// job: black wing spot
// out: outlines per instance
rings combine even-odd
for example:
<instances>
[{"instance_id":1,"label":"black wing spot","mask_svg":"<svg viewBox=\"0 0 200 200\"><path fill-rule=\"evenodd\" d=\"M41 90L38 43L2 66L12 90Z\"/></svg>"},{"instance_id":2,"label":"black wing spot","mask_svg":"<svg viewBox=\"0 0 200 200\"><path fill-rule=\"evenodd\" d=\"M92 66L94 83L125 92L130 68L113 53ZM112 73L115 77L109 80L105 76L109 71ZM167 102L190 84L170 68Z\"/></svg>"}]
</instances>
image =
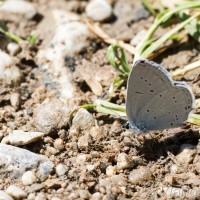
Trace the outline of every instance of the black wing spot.
<instances>
[{"instance_id":1,"label":"black wing spot","mask_svg":"<svg viewBox=\"0 0 200 200\"><path fill-rule=\"evenodd\" d=\"M147 110L147 112L150 112L150 110Z\"/></svg>"},{"instance_id":2,"label":"black wing spot","mask_svg":"<svg viewBox=\"0 0 200 200\"><path fill-rule=\"evenodd\" d=\"M150 92L154 92L154 90L150 90Z\"/></svg>"},{"instance_id":3,"label":"black wing spot","mask_svg":"<svg viewBox=\"0 0 200 200\"><path fill-rule=\"evenodd\" d=\"M147 80L144 81L147 82Z\"/></svg>"},{"instance_id":4,"label":"black wing spot","mask_svg":"<svg viewBox=\"0 0 200 200\"><path fill-rule=\"evenodd\" d=\"M156 119L156 117L153 118Z\"/></svg>"},{"instance_id":5,"label":"black wing spot","mask_svg":"<svg viewBox=\"0 0 200 200\"><path fill-rule=\"evenodd\" d=\"M177 103L177 101L173 101L176 103Z\"/></svg>"},{"instance_id":6,"label":"black wing spot","mask_svg":"<svg viewBox=\"0 0 200 200\"><path fill-rule=\"evenodd\" d=\"M162 97L162 95L159 96Z\"/></svg>"},{"instance_id":7,"label":"black wing spot","mask_svg":"<svg viewBox=\"0 0 200 200\"><path fill-rule=\"evenodd\" d=\"M144 77L140 77L141 81L143 78Z\"/></svg>"},{"instance_id":8,"label":"black wing spot","mask_svg":"<svg viewBox=\"0 0 200 200\"><path fill-rule=\"evenodd\" d=\"M151 86L153 84L150 83L147 85Z\"/></svg>"},{"instance_id":9,"label":"black wing spot","mask_svg":"<svg viewBox=\"0 0 200 200\"><path fill-rule=\"evenodd\" d=\"M173 123L171 123L171 126L173 126Z\"/></svg>"},{"instance_id":10,"label":"black wing spot","mask_svg":"<svg viewBox=\"0 0 200 200\"><path fill-rule=\"evenodd\" d=\"M175 99L175 97L172 98Z\"/></svg>"}]
</instances>

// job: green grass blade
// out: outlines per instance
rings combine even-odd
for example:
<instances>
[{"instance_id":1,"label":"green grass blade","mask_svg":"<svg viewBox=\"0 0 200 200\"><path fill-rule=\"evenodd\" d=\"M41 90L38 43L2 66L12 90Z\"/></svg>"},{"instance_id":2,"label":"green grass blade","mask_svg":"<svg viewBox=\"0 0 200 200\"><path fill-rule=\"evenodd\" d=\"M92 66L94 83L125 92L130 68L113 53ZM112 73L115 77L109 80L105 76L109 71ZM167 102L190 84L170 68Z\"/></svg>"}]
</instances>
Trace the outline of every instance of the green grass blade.
<instances>
[{"instance_id":1,"label":"green grass blade","mask_svg":"<svg viewBox=\"0 0 200 200\"><path fill-rule=\"evenodd\" d=\"M194 19L198 17L200 14L200 13L197 14L191 17L183 22L179 24L174 28L168 32L159 39L153 43L146 49L145 50L142 54L143 59L144 58L148 58L149 55L154 51L168 39L177 32L183 28Z\"/></svg>"}]
</instances>

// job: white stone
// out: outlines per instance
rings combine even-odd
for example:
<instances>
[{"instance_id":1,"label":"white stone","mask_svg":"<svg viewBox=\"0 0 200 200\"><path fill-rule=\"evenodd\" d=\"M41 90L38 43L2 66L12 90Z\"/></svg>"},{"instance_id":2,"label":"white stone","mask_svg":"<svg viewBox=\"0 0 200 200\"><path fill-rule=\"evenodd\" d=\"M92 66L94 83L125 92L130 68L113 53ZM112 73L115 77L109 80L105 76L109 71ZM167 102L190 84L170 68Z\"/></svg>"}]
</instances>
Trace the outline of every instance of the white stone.
<instances>
[{"instance_id":1,"label":"white stone","mask_svg":"<svg viewBox=\"0 0 200 200\"><path fill-rule=\"evenodd\" d=\"M59 163L56 167L56 173L60 176L65 175L68 169L67 166L61 163Z\"/></svg>"},{"instance_id":2,"label":"white stone","mask_svg":"<svg viewBox=\"0 0 200 200\"><path fill-rule=\"evenodd\" d=\"M7 1L3 2L3 3L0 7L0 12L5 12L14 14L25 15L28 19L33 17L36 13L37 12L32 3L31 3L27 1L19 0L21 1L17 0L11 0Z\"/></svg>"},{"instance_id":3,"label":"white stone","mask_svg":"<svg viewBox=\"0 0 200 200\"><path fill-rule=\"evenodd\" d=\"M108 166L106 169L106 175L108 176L112 176L116 174L116 170L117 171L115 166Z\"/></svg>"},{"instance_id":4,"label":"white stone","mask_svg":"<svg viewBox=\"0 0 200 200\"><path fill-rule=\"evenodd\" d=\"M16 145L21 146L19 145L24 145L32 143L38 140L44 136L44 133L40 132L25 132L22 130L14 130L13 132L9 134L8 139L10 144Z\"/></svg>"},{"instance_id":5,"label":"white stone","mask_svg":"<svg viewBox=\"0 0 200 200\"><path fill-rule=\"evenodd\" d=\"M11 56L15 56L19 53L21 49L19 45L19 44L11 42L12 43L9 43L7 47L8 51Z\"/></svg>"},{"instance_id":6,"label":"white stone","mask_svg":"<svg viewBox=\"0 0 200 200\"><path fill-rule=\"evenodd\" d=\"M77 126L81 128L81 129L85 129L89 127L94 125L95 124L95 120L92 114L90 113L85 109L82 108L78 110L74 117L72 121L72 124Z\"/></svg>"},{"instance_id":7,"label":"white stone","mask_svg":"<svg viewBox=\"0 0 200 200\"><path fill-rule=\"evenodd\" d=\"M14 107L18 107L20 102L20 97L19 93L12 93L10 97L10 101L12 106Z\"/></svg>"},{"instance_id":8,"label":"white stone","mask_svg":"<svg viewBox=\"0 0 200 200\"><path fill-rule=\"evenodd\" d=\"M26 197L27 195L25 191L18 187L14 185L11 185L7 188L6 193L7 193L15 199L22 199Z\"/></svg>"},{"instance_id":9,"label":"white stone","mask_svg":"<svg viewBox=\"0 0 200 200\"><path fill-rule=\"evenodd\" d=\"M117 168L120 169L126 169L131 167L131 161L129 159L128 155L125 153L121 153L118 155L117 162Z\"/></svg>"},{"instance_id":10,"label":"white stone","mask_svg":"<svg viewBox=\"0 0 200 200\"><path fill-rule=\"evenodd\" d=\"M76 161L77 164L82 164L86 162L90 157L88 154L81 154L77 156Z\"/></svg>"},{"instance_id":11,"label":"white stone","mask_svg":"<svg viewBox=\"0 0 200 200\"><path fill-rule=\"evenodd\" d=\"M15 62L13 58L6 53L0 50L0 82L2 82L8 84L18 84L20 82L22 75L20 70L15 65L14 67Z\"/></svg>"},{"instance_id":12,"label":"white stone","mask_svg":"<svg viewBox=\"0 0 200 200\"><path fill-rule=\"evenodd\" d=\"M0 192L0 200L13 200L13 198L9 195L3 191L1 189Z\"/></svg>"},{"instance_id":13,"label":"white stone","mask_svg":"<svg viewBox=\"0 0 200 200\"><path fill-rule=\"evenodd\" d=\"M39 166L40 174L40 176L46 175L46 176L50 174L53 169L53 163L50 161L45 157L41 155L38 155L29 151L25 149L23 149L9 145L3 144L0 143L0 162L4 167L0 169L0 173L7 173L11 174L10 178L17 178L22 176L24 172L31 169L37 169L38 165Z\"/></svg>"},{"instance_id":14,"label":"white stone","mask_svg":"<svg viewBox=\"0 0 200 200\"><path fill-rule=\"evenodd\" d=\"M91 18L92 20L101 22L102 21L103 21L111 17L112 13L112 8L108 1L106 0L93 0L89 2L86 8L86 12L87 16Z\"/></svg>"},{"instance_id":15,"label":"white stone","mask_svg":"<svg viewBox=\"0 0 200 200\"><path fill-rule=\"evenodd\" d=\"M23 185L31 185L36 182L37 179L36 176L35 172L31 171L28 171L24 173L22 177L22 181Z\"/></svg>"}]
</instances>

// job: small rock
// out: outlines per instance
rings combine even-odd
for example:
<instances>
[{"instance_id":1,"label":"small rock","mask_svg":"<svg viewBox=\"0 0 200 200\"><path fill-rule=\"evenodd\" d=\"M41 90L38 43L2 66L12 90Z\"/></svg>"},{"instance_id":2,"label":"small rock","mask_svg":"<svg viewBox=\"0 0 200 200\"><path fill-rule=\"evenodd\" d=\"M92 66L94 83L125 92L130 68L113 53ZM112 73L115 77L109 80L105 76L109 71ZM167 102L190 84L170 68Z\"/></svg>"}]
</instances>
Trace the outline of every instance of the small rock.
<instances>
[{"instance_id":1,"label":"small rock","mask_svg":"<svg viewBox=\"0 0 200 200\"><path fill-rule=\"evenodd\" d=\"M53 163L50 161L45 157L44 156L33 153L25 149L23 149L9 145L3 144L0 143L0 162L4 167L0 169L0 173L7 173L11 174L11 177L16 178L21 177L25 171L38 168L41 172L40 176L42 176L50 173L53 169Z\"/></svg>"},{"instance_id":2,"label":"small rock","mask_svg":"<svg viewBox=\"0 0 200 200\"><path fill-rule=\"evenodd\" d=\"M79 194L80 198L85 199L89 199L90 195L89 191L87 190L79 190Z\"/></svg>"},{"instance_id":3,"label":"small rock","mask_svg":"<svg viewBox=\"0 0 200 200\"><path fill-rule=\"evenodd\" d=\"M15 62L14 59L4 52L0 50L0 82L2 82L6 84L17 85L20 83L22 76L21 71L15 66L14 65Z\"/></svg>"},{"instance_id":4,"label":"small rock","mask_svg":"<svg viewBox=\"0 0 200 200\"><path fill-rule=\"evenodd\" d=\"M52 155L56 155L59 151L53 147L47 146L47 148L46 149L48 153Z\"/></svg>"},{"instance_id":5,"label":"small rock","mask_svg":"<svg viewBox=\"0 0 200 200\"><path fill-rule=\"evenodd\" d=\"M53 164L52 162L45 162L41 164L40 165L38 170L38 174L41 181L43 181L47 179L50 174L53 170L54 165Z\"/></svg>"},{"instance_id":6,"label":"small rock","mask_svg":"<svg viewBox=\"0 0 200 200\"><path fill-rule=\"evenodd\" d=\"M27 197L27 195L25 191L18 187L14 185L11 185L7 188L6 193L7 193L15 199L22 199L26 197Z\"/></svg>"},{"instance_id":7,"label":"small rock","mask_svg":"<svg viewBox=\"0 0 200 200\"><path fill-rule=\"evenodd\" d=\"M55 179L47 179L44 184L46 184L44 185L48 188L55 189L61 188L61 180Z\"/></svg>"},{"instance_id":8,"label":"small rock","mask_svg":"<svg viewBox=\"0 0 200 200\"><path fill-rule=\"evenodd\" d=\"M56 166L56 173L60 176L65 175L68 170L68 167L60 163Z\"/></svg>"},{"instance_id":9,"label":"small rock","mask_svg":"<svg viewBox=\"0 0 200 200\"><path fill-rule=\"evenodd\" d=\"M20 104L20 97L19 93L12 93L10 97L10 101L12 106L16 108L18 108Z\"/></svg>"},{"instance_id":10,"label":"small rock","mask_svg":"<svg viewBox=\"0 0 200 200\"><path fill-rule=\"evenodd\" d=\"M43 184L36 183L32 184L27 190L26 189L27 193L33 193L41 190L46 186Z\"/></svg>"},{"instance_id":11,"label":"small rock","mask_svg":"<svg viewBox=\"0 0 200 200\"><path fill-rule=\"evenodd\" d=\"M132 184L136 184L141 182L145 180L149 180L151 177L150 171L147 167L141 166L140 168L133 170L132 171L129 175L129 180Z\"/></svg>"},{"instance_id":12,"label":"small rock","mask_svg":"<svg viewBox=\"0 0 200 200\"><path fill-rule=\"evenodd\" d=\"M100 21L104 21L110 18L112 14L112 8L108 1L106 0L93 0L89 2L86 8L86 12L87 16L91 18L92 20L102 22Z\"/></svg>"},{"instance_id":13,"label":"small rock","mask_svg":"<svg viewBox=\"0 0 200 200\"><path fill-rule=\"evenodd\" d=\"M0 12L3 14L16 14L24 16L28 19L34 18L32 17L35 16L37 12L32 3L22 0L18 1L19 0L8 0L10 1L6 1L1 5L0 10Z\"/></svg>"},{"instance_id":14,"label":"small rock","mask_svg":"<svg viewBox=\"0 0 200 200\"><path fill-rule=\"evenodd\" d=\"M90 160L91 156L90 158L90 155L86 154L79 154L76 159L76 163L78 164L82 164Z\"/></svg>"},{"instance_id":15,"label":"small rock","mask_svg":"<svg viewBox=\"0 0 200 200\"><path fill-rule=\"evenodd\" d=\"M106 173L108 176L112 176L116 174L117 171L115 166L108 166L106 169Z\"/></svg>"},{"instance_id":16,"label":"small rock","mask_svg":"<svg viewBox=\"0 0 200 200\"><path fill-rule=\"evenodd\" d=\"M35 193L30 193L27 198L29 200L35 200L35 196L36 198Z\"/></svg>"},{"instance_id":17,"label":"small rock","mask_svg":"<svg viewBox=\"0 0 200 200\"><path fill-rule=\"evenodd\" d=\"M13 200L13 198L9 195L3 191L1 189L0 191L0 199L3 200Z\"/></svg>"},{"instance_id":18,"label":"small rock","mask_svg":"<svg viewBox=\"0 0 200 200\"><path fill-rule=\"evenodd\" d=\"M95 165L88 165L86 166L88 171L93 171L95 169Z\"/></svg>"},{"instance_id":19,"label":"small rock","mask_svg":"<svg viewBox=\"0 0 200 200\"><path fill-rule=\"evenodd\" d=\"M54 147L59 150L61 150L61 151L65 149L64 141L61 139L59 138L55 140L54 143Z\"/></svg>"},{"instance_id":20,"label":"small rock","mask_svg":"<svg viewBox=\"0 0 200 200\"><path fill-rule=\"evenodd\" d=\"M132 167L132 164L127 154L125 153L121 153L118 155L117 162L117 168L120 169L126 169Z\"/></svg>"},{"instance_id":21,"label":"small rock","mask_svg":"<svg viewBox=\"0 0 200 200\"><path fill-rule=\"evenodd\" d=\"M38 108L34 110L34 119L36 126L39 131L43 131L47 134L60 129L67 126L69 121L70 113L69 109L68 108L64 103L59 100L52 100L52 101L48 103L43 105L43 104L38 107Z\"/></svg>"},{"instance_id":22,"label":"small rock","mask_svg":"<svg viewBox=\"0 0 200 200\"><path fill-rule=\"evenodd\" d=\"M19 44L11 42L11 43L8 44L7 49L9 53L11 56L15 56L19 53L21 49L19 45Z\"/></svg>"},{"instance_id":23,"label":"small rock","mask_svg":"<svg viewBox=\"0 0 200 200\"><path fill-rule=\"evenodd\" d=\"M52 197L51 200L62 200L60 198L56 197Z\"/></svg>"},{"instance_id":24,"label":"small rock","mask_svg":"<svg viewBox=\"0 0 200 200\"><path fill-rule=\"evenodd\" d=\"M23 185L32 185L35 181L36 183L36 178L37 180L35 172L31 171L28 171L24 173L22 177L22 181Z\"/></svg>"},{"instance_id":25,"label":"small rock","mask_svg":"<svg viewBox=\"0 0 200 200\"><path fill-rule=\"evenodd\" d=\"M91 196L91 200L101 200L102 198L102 194L100 192L96 192Z\"/></svg>"},{"instance_id":26,"label":"small rock","mask_svg":"<svg viewBox=\"0 0 200 200\"><path fill-rule=\"evenodd\" d=\"M95 120L93 116L85 109L82 108L78 110L78 111L74 117L72 121L72 124L77 126L81 128L81 129L85 129L87 128L95 125Z\"/></svg>"},{"instance_id":27,"label":"small rock","mask_svg":"<svg viewBox=\"0 0 200 200\"><path fill-rule=\"evenodd\" d=\"M106 187L119 186L125 186L127 185L127 181L123 175L115 175L113 176L108 178L102 179L99 180L99 184L101 187L105 187L106 189Z\"/></svg>"},{"instance_id":28,"label":"small rock","mask_svg":"<svg viewBox=\"0 0 200 200\"><path fill-rule=\"evenodd\" d=\"M92 142L91 136L88 134L84 134L86 135L81 136L79 139L77 144L79 149L87 149Z\"/></svg>"},{"instance_id":29,"label":"small rock","mask_svg":"<svg viewBox=\"0 0 200 200\"><path fill-rule=\"evenodd\" d=\"M180 152L176 157L177 160L180 164L187 165L192 162L193 158L194 160L195 152L195 147L193 145L187 144L182 144L180 148Z\"/></svg>"},{"instance_id":30,"label":"small rock","mask_svg":"<svg viewBox=\"0 0 200 200\"><path fill-rule=\"evenodd\" d=\"M32 143L40 139L44 136L44 133L38 132L25 132L22 130L14 130L10 135L9 133L8 140L10 144L21 146L19 145L24 145Z\"/></svg>"}]
</instances>

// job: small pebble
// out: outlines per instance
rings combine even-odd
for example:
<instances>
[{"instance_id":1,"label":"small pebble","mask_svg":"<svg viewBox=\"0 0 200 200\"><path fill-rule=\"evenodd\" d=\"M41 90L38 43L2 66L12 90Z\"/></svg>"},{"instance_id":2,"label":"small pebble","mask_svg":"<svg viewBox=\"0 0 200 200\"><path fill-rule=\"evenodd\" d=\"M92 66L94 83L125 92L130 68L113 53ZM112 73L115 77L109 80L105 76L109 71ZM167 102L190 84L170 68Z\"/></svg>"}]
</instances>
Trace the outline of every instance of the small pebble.
<instances>
[{"instance_id":1,"label":"small pebble","mask_svg":"<svg viewBox=\"0 0 200 200\"><path fill-rule=\"evenodd\" d=\"M141 182L145 180L149 180L151 177L150 171L149 168L142 166L140 168L132 170L130 173L128 179L129 177L129 181L133 184L136 184Z\"/></svg>"},{"instance_id":2,"label":"small pebble","mask_svg":"<svg viewBox=\"0 0 200 200\"><path fill-rule=\"evenodd\" d=\"M20 97L19 93L12 93L10 97L10 101L12 106L16 108L18 108L20 104Z\"/></svg>"},{"instance_id":3,"label":"small pebble","mask_svg":"<svg viewBox=\"0 0 200 200\"><path fill-rule=\"evenodd\" d=\"M11 185L7 188L6 193L7 193L15 199L22 199L26 197L27 197L27 195L25 191L18 187L14 185Z\"/></svg>"},{"instance_id":4,"label":"small pebble","mask_svg":"<svg viewBox=\"0 0 200 200\"><path fill-rule=\"evenodd\" d=\"M54 147L59 150L61 150L61 151L65 149L64 141L61 139L59 138L55 140L54 143Z\"/></svg>"},{"instance_id":5,"label":"small pebble","mask_svg":"<svg viewBox=\"0 0 200 200\"><path fill-rule=\"evenodd\" d=\"M11 43L8 44L7 49L9 53L11 56L15 56L19 53L21 49L19 45L19 44L11 42Z\"/></svg>"},{"instance_id":6,"label":"small pebble","mask_svg":"<svg viewBox=\"0 0 200 200\"><path fill-rule=\"evenodd\" d=\"M37 180L35 172L31 171L28 171L24 173L22 177L22 181L23 185L32 185L35 181L36 183L36 178Z\"/></svg>"},{"instance_id":7,"label":"small pebble","mask_svg":"<svg viewBox=\"0 0 200 200\"><path fill-rule=\"evenodd\" d=\"M93 0L89 2L86 8L86 12L87 16L91 18L92 20L101 22L106 20L110 18L112 14L112 8L108 1L106 0Z\"/></svg>"},{"instance_id":8,"label":"small pebble","mask_svg":"<svg viewBox=\"0 0 200 200\"><path fill-rule=\"evenodd\" d=\"M58 150L53 147L47 146L47 148L46 148L48 153L50 153L52 155L56 155L58 152Z\"/></svg>"},{"instance_id":9,"label":"small pebble","mask_svg":"<svg viewBox=\"0 0 200 200\"><path fill-rule=\"evenodd\" d=\"M87 190L79 190L79 194L80 198L85 199L89 199L90 195L89 191Z\"/></svg>"},{"instance_id":10,"label":"small pebble","mask_svg":"<svg viewBox=\"0 0 200 200\"><path fill-rule=\"evenodd\" d=\"M117 171L115 166L108 166L106 169L106 173L108 176L112 176L116 174Z\"/></svg>"},{"instance_id":11,"label":"small pebble","mask_svg":"<svg viewBox=\"0 0 200 200\"><path fill-rule=\"evenodd\" d=\"M132 165L131 161L129 159L128 155L125 153L120 153L117 158L117 168L120 169L126 169L131 167Z\"/></svg>"},{"instance_id":12,"label":"small pebble","mask_svg":"<svg viewBox=\"0 0 200 200\"><path fill-rule=\"evenodd\" d=\"M87 128L95 125L95 120L92 114L90 113L85 109L82 108L78 110L73 119L72 122L73 125L78 127L82 129L86 129Z\"/></svg>"},{"instance_id":13,"label":"small pebble","mask_svg":"<svg viewBox=\"0 0 200 200\"><path fill-rule=\"evenodd\" d=\"M68 167L63 164L59 163L56 167L56 173L60 176L65 175L68 170Z\"/></svg>"},{"instance_id":14,"label":"small pebble","mask_svg":"<svg viewBox=\"0 0 200 200\"><path fill-rule=\"evenodd\" d=\"M13 198L9 195L3 191L1 189L0 192L0 200L13 200Z\"/></svg>"},{"instance_id":15,"label":"small pebble","mask_svg":"<svg viewBox=\"0 0 200 200\"><path fill-rule=\"evenodd\" d=\"M78 148L81 149L87 149L92 142L91 136L88 134L86 134L82 136L79 138L77 145L78 143Z\"/></svg>"}]
</instances>

